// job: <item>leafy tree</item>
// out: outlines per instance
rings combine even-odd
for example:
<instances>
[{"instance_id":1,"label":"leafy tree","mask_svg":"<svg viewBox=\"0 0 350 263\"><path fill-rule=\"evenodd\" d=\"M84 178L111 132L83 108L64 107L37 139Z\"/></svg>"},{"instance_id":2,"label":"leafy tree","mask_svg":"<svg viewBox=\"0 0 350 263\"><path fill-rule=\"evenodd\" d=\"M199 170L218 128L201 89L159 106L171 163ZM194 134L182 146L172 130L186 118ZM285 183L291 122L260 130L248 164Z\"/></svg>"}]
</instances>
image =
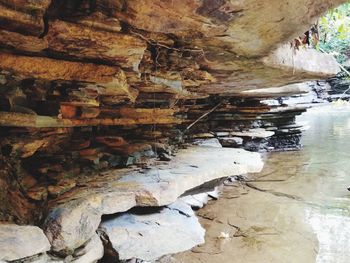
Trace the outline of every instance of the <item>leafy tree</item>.
<instances>
[{"instance_id":1,"label":"leafy tree","mask_svg":"<svg viewBox=\"0 0 350 263\"><path fill-rule=\"evenodd\" d=\"M329 11L325 16L320 19L319 24L319 41L317 47L325 51L325 52L333 54L337 58L338 62L342 63L349 59L350 55L350 0L348 2L336 8Z\"/></svg>"}]
</instances>

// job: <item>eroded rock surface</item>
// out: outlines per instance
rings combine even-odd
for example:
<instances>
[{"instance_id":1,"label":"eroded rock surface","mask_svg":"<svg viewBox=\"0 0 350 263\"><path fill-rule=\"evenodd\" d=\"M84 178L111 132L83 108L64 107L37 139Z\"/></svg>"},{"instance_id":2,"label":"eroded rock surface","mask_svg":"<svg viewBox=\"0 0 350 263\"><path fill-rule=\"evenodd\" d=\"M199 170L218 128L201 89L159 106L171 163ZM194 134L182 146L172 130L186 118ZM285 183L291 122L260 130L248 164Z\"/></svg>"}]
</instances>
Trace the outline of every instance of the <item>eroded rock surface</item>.
<instances>
[{"instance_id":1,"label":"eroded rock surface","mask_svg":"<svg viewBox=\"0 0 350 263\"><path fill-rule=\"evenodd\" d=\"M279 92L268 88L332 76L339 70L334 58L307 47L296 50L286 43L309 28L322 13L343 1L299 0L292 3L274 0L214 1L114 1L104 0L90 1L44 0L35 2L24 0L0 1L0 98L1 172L0 181L3 190L1 195L0 220L36 224L44 217L46 203L70 190L80 175L86 175L100 171L133 165L148 166L151 158L170 160L176 146L201 134L225 132L244 132L256 127L277 131L279 127L292 124L295 116L301 113L303 109L291 110L283 105L266 105L260 102L262 98L278 98L287 91L282 87ZM267 140L238 143L229 136L221 141L225 147L243 147L250 150L269 149ZM278 133L270 139L284 139L292 145L298 144L298 136L286 137ZM297 89L288 89L288 94L304 92ZM18 175L12 180L10 174ZM272 149L279 144L273 143ZM30 180L37 183L28 184Z\"/></svg>"},{"instance_id":2,"label":"eroded rock surface","mask_svg":"<svg viewBox=\"0 0 350 263\"><path fill-rule=\"evenodd\" d=\"M280 97L305 92L301 89L287 87L283 85L333 76L339 69L333 57L318 53L309 46L298 50L287 44L290 40L306 31L324 11L346 0L311 0L281 1L275 0L209 1L156 0L136 1L83 0L79 1L57 0L0 0L0 221L39 225L45 220L44 228L53 250L67 259L94 237L102 215L126 211L135 206L161 206L170 204L186 191L213 179L260 170L262 164L258 156L241 150L221 149L220 147L242 147L251 151L288 149L296 149L299 145L301 130L294 125L295 117L305 111L306 107L287 106ZM182 151L174 157L180 145L197 140L206 143L209 137L219 148L194 148ZM263 103L266 98L278 103ZM97 250L92 259L100 254Z\"/></svg>"},{"instance_id":3,"label":"eroded rock surface","mask_svg":"<svg viewBox=\"0 0 350 263\"><path fill-rule=\"evenodd\" d=\"M50 241L54 251L69 254L93 236L101 220L101 215L124 212L135 206L160 206L167 205L173 202L187 190L212 180L219 178L259 171L263 168L263 163L258 153L254 153L239 149L207 147L192 147L181 151L167 164L160 164L151 169L145 170L135 170L127 169L110 171L95 177L81 178L78 187L49 203L52 208L46 220L44 230Z\"/></svg>"}]
</instances>

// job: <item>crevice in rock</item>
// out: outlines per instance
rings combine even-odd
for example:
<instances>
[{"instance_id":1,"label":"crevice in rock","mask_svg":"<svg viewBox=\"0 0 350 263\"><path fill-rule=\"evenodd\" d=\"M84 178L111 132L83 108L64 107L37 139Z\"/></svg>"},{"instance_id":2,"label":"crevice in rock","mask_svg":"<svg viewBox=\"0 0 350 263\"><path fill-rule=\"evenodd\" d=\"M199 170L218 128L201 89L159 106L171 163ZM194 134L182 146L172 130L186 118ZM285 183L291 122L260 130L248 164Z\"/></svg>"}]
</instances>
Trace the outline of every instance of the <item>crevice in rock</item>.
<instances>
[{"instance_id":1,"label":"crevice in rock","mask_svg":"<svg viewBox=\"0 0 350 263\"><path fill-rule=\"evenodd\" d=\"M118 253L113 247L111 243L107 234L101 229L100 229L96 231L98 232L98 234L100 237L103 243L104 249L104 253L103 257L97 262L106 263L115 263L120 262Z\"/></svg>"},{"instance_id":2,"label":"crevice in rock","mask_svg":"<svg viewBox=\"0 0 350 263\"><path fill-rule=\"evenodd\" d=\"M250 183L245 183L245 185L252 189L262 192L267 193L274 195L278 197L282 197L298 201L303 202L305 202L306 201L302 198L295 195L288 194L274 191L270 190L263 189L256 186Z\"/></svg>"}]
</instances>

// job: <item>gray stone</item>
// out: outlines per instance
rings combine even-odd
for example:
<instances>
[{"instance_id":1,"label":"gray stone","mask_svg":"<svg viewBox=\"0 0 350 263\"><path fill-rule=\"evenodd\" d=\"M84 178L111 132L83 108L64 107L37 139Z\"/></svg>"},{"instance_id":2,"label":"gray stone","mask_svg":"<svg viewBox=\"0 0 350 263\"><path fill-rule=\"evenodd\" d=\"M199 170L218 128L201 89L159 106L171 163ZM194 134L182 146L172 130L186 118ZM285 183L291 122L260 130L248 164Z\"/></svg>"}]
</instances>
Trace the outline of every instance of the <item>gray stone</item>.
<instances>
[{"instance_id":1,"label":"gray stone","mask_svg":"<svg viewBox=\"0 0 350 263\"><path fill-rule=\"evenodd\" d=\"M190 206L194 208L201 208L209 201L208 194L206 193L199 193L201 194L191 195L185 196L180 198L180 200L184 202Z\"/></svg>"},{"instance_id":2,"label":"gray stone","mask_svg":"<svg viewBox=\"0 0 350 263\"><path fill-rule=\"evenodd\" d=\"M310 92L311 90L310 86L306 83L298 83L296 84L292 84L284 86L279 87L275 87L256 89L244 91L240 92L242 96L263 97L261 98L268 97L274 97L289 96L299 94L304 94Z\"/></svg>"},{"instance_id":3,"label":"gray stone","mask_svg":"<svg viewBox=\"0 0 350 263\"><path fill-rule=\"evenodd\" d=\"M157 165L151 169L145 170L119 169L109 171L93 177L79 179L81 187L73 189L58 199L53 201L49 204L52 208L44 225L44 230L52 246L53 251L72 254L75 249L81 246L94 236L103 214L112 214L126 211L135 206L164 206L173 202L186 191L215 179L252 172L258 172L263 168L263 163L259 154L239 149L208 147L192 147L180 151L169 163Z\"/></svg>"},{"instance_id":4,"label":"gray stone","mask_svg":"<svg viewBox=\"0 0 350 263\"><path fill-rule=\"evenodd\" d=\"M296 74L299 73L307 73L311 75L318 76L324 78L333 76L340 72L341 70L337 61L332 55L328 54L321 53L314 49L302 48L298 50L291 48L289 44L285 44L287 45L282 45L273 52L267 57L264 58L263 61L266 66L270 66L280 68L285 70L289 70L288 69Z\"/></svg>"},{"instance_id":5,"label":"gray stone","mask_svg":"<svg viewBox=\"0 0 350 263\"><path fill-rule=\"evenodd\" d=\"M70 262L79 263L95 263L104 256L104 248L102 242L100 238L96 233L85 246L75 251L73 255L74 259Z\"/></svg>"},{"instance_id":6,"label":"gray stone","mask_svg":"<svg viewBox=\"0 0 350 263\"><path fill-rule=\"evenodd\" d=\"M236 132L231 132L231 135L234 136L246 137L259 138L266 138L270 137L274 135L274 132L272 131L268 131L262 128L254 128L256 129L251 129L246 131Z\"/></svg>"},{"instance_id":7,"label":"gray stone","mask_svg":"<svg viewBox=\"0 0 350 263\"><path fill-rule=\"evenodd\" d=\"M54 257L46 253L44 254L42 254L31 257L25 259L20 261L20 263L67 263L71 261L68 261L64 260L66 259L58 258Z\"/></svg>"},{"instance_id":8,"label":"gray stone","mask_svg":"<svg viewBox=\"0 0 350 263\"><path fill-rule=\"evenodd\" d=\"M105 232L108 236L114 248L118 253L121 260L125 260L133 258L138 258L143 260L152 261L164 255L187 250L204 242L205 231L201 226L191 208L180 200L173 204L164 208L158 213L143 215L129 214L125 214L106 221L101 223L100 230Z\"/></svg>"},{"instance_id":9,"label":"gray stone","mask_svg":"<svg viewBox=\"0 0 350 263\"><path fill-rule=\"evenodd\" d=\"M223 137L221 138L220 139L220 144L221 142L222 146L227 147L237 147L242 145L243 143L243 139L239 137Z\"/></svg>"},{"instance_id":10,"label":"gray stone","mask_svg":"<svg viewBox=\"0 0 350 263\"><path fill-rule=\"evenodd\" d=\"M0 260L10 261L12 260L16 260L42 253L50 250L50 244L48 240L41 229L35 226L21 226L13 224L0 224Z\"/></svg>"},{"instance_id":11,"label":"gray stone","mask_svg":"<svg viewBox=\"0 0 350 263\"><path fill-rule=\"evenodd\" d=\"M222 146L219 141L219 140L215 138L210 138L212 139L198 139L193 142L193 144L200 146L212 147L216 147L221 148Z\"/></svg>"}]
</instances>

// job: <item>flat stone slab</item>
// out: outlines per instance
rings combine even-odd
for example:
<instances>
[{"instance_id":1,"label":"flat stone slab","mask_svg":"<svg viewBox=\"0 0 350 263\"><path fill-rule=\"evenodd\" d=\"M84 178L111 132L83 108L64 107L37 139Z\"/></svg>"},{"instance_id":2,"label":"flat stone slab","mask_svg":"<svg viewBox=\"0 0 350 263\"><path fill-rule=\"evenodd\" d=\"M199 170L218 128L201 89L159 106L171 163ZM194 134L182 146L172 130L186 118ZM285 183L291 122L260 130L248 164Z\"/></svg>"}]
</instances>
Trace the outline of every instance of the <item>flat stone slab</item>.
<instances>
[{"instance_id":1,"label":"flat stone slab","mask_svg":"<svg viewBox=\"0 0 350 263\"><path fill-rule=\"evenodd\" d=\"M172 204L164 208L157 213L143 215L131 214L124 214L101 223L100 230L107 234L113 247L118 253L120 259L124 260L136 258L148 261L152 261L164 255L187 250L197 245L204 243L205 230L203 229L190 206L179 200Z\"/></svg>"},{"instance_id":2,"label":"flat stone slab","mask_svg":"<svg viewBox=\"0 0 350 263\"><path fill-rule=\"evenodd\" d=\"M273 136L275 133L272 131L268 131L262 128L257 128L255 129L251 129L247 131L237 132L231 132L230 134L233 136L245 137L262 138L267 138Z\"/></svg>"},{"instance_id":3,"label":"flat stone slab","mask_svg":"<svg viewBox=\"0 0 350 263\"><path fill-rule=\"evenodd\" d=\"M35 226L23 226L12 224L0 224L0 260L6 261L10 261L20 259L49 251L51 246L48 240L41 229Z\"/></svg>"},{"instance_id":4,"label":"flat stone slab","mask_svg":"<svg viewBox=\"0 0 350 263\"><path fill-rule=\"evenodd\" d=\"M261 97L259 98L270 97L274 97L289 96L299 94L305 94L311 91L311 89L309 85L308 86L306 82L305 83L301 83L293 84L288 85L279 87L275 87L256 89L244 91L240 92L242 96Z\"/></svg>"},{"instance_id":5,"label":"flat stone slab","mask_svg":"<svg viewBox=\"0 0 350 263\"><path fill-rule=\"evenodd\" d=\"M246 151L241 149L202 147L196 147L180 150L177 154L169 163L157 165L151 169L142 170L118 169L106 172L93 177L81 178L78 185L58 199L49 204L51 208L44 225L44 230L52 246L53 251L58 251L69 254L82 245L93 236L100 223L102 215L124 212L135 206L162 206L170 204L176 201L178 197L188 190L215 179L236 175L259 172L263 168L263 163L259 154Z\"/></svg>"},{"instance_id":6,"label":"flat stone slab","mask_svg":"<svg viewBox=\"0 0 350 263\"><path fill-rule=\"evenodd\" d=\"M279 68L296 73L311 74L309 75L319 76L323 78L330 77L336 75L341 70L337 61L332 55L319 52L317 50L309 48L302 48L298 50L291 48L289 44L285 44L280 46L267 57L264 58L263 61L266 66L270 66Z\"/></svg>"}]
</instances>

